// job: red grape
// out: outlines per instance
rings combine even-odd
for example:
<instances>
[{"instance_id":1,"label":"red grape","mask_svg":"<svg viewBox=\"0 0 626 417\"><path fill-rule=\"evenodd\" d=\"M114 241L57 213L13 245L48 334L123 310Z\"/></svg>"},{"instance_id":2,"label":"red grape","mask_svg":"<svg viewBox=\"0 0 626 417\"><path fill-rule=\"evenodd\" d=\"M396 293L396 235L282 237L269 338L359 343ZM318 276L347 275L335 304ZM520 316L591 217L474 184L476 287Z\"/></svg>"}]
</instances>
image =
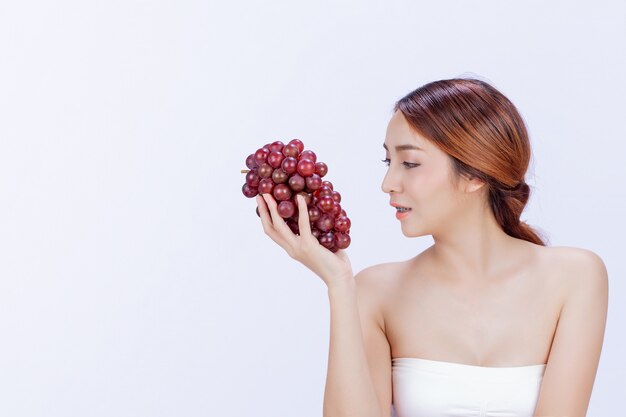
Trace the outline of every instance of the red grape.
<instances>
[{"instance_id":1,"label":"red grape","mask_svg":"<svg viewBox=\"0 0 626 417\"><path fill-rule=\"evenodd\" d=\"M270 165L266 163L262 163L257 169L258 175L263 178L267 178L271 177L273 170L273 169Z\"/></svg>"},{"instance_id":2,"label":"red grape","mask_svg":"<svg viewBox=\"0 0 626 417\"><path fill-rule=\"evenodd\" d=\"M349 218L345 216L341 215L336 218L334 226L337 231L341 232L345 232L350 228L351 224L351 222Z\"/></svg>"},{"instance_id":3,"label":"red grape","mask_svg":"<svg viewBox=\"0 0 626 417\"><path fill-rule=\"evenodd\" d=\"M315 173L319 175L320 177L324 177L327 174L328 170L328 165L323 162L316 162L315 169Z\"/></svg>"},{"instance_id":4,"label":"red grape","mask_svg":"<svg viewBox=\"0 0 626 417\"><path fill-rule=\"evenodd\" d=\"M261 178L260 177L255 169L249 171L246 175L246 182L249 186L254 188L258 187L259 182Z\"/></svg>"},{"instance_id":5,"label":"red grape","mask_svg":"<svg viewBox=\"0 0 626 417\"><path fill-rule=\"evenodd\" d=\"M269 147L271 151L276 151L281 152L284 146L283 142L279 141L274 141Z\"/></svg>"},{"instance_id":6,"label":"red grape","mask_svg":"<svg viewBox=\"0 0 626 417\"><path fill-rule=\"evenodd\" d=\"M288 181L289 175L279 168L276 168L272 173L272 180L276 183L284 183Z\"/></svg>"},{"instance_id":7,"label":"red grape","mask_svg":"<svg viewBox=\"0 0 626 417\"><path fill-rule=\"evenodd\" d=\"M285 157L282 153L283 152L276 151L272 151L267 157L267 162L271 167L276 168L280 167Z\"/></svg>"},{"instance_id":8,"label":"red grape","mask_svg":"<svg viewBox=\"0 0 626 417\"><path fill-rule=\"evenodd\" d=\"M308 212L309 220L314 222L318 220L321 216L321 214L322 214L320 209L314 206L310 207L308 207Z\"/></svg>"},{"instance_id":9,"label":"red grape","mask_svg":"<svg viewBox=\"0 0 626 417\"><path fill-rule=\"evenodd\" d=\"M279 201L283 201L287 200L291 197L292 193L291 189L286 185L284 184L278 184L274 187L273 191L273 195L275 199Z\"/></svg>"},{"instance_id":10,"label":"red grape","mask_svg":"<svg viewBox=\"0 0 626 417\"><path fill-rule=\"evenodd\" d=\"M265 148L259 148L255 153L255 161L259 166L266 162L267 156L268 156L270 152Z\"/></svg>"},{"instance_id":11,"label":"red grape","mask_svg":"<svg viewBox=\"0 0 626 417\"><path fill-rule=\"evenodd\" d=\"M329 211L330 214L335 218L340 215L342 209L340 203L338 203L334 202L333 205Z\"/></svg>"},{"instance_id":12,"label":"red grape","mask_svg":"<svg viewBox=\"0 0 626 417\"><path fill-rule=\"evenodd\" d=\"M315 166L314 162L308 159L300 159L297 165L297 171L301 176L306 177L310 176L314 174Z\"/></svg>"},{"instance_id":13,"label":"red grape","mask_svg":"<svg viewBox=\"0 0 626 417\"><path fill-rule=\"evenodd\" d=\"M326 196L319 198L319 200L317 206L318 207L323 211L325 212L329 212L332 208L334 204L334 200L330 197Z\"/></svg>"},{"instance_id":14,"label":"red grape","mask_svg":"<svg viewBox=\"0 0 626 417\"><path fill-rule=\"evenodd\" d=\"M292 157L297 158L299 154L299 150L297 146L294 144L286 144L282 150L283 155L287 157Z\"/></svg>"},{"instance_id":15,"label":"red grape","mask_svg":"<svg viewBox=\"0 0 626 417\"><path fill-rule=\"evenodd\" d=\"M251 198L255 197L258 193L257 189L252 187L246 183L244 183L242 187L242 191L245 196L249 198Z\"/></svg>"},{"instance_id":16,"label":"red grape","mask_svg":"<svg viewBox=\"0 0 626 417\"><path fill-rule=\"evenodd\" d=\"M331 230L334 226L334 221L333 217L327 214L323 214L315 223L316 227L322 231L327 232Z\"/></svg>"},{"instance_id":17,"label":"red grape","mask_svg":"<svg viewBox=\"0 0 626 417\"><path fill-rule=\"evenodd\" d=\"M335 243L335 236L333 232L328 232L321 235L319 241L322 245L329 249L333 247Z\"/></svg>"},{"instance_id":18,"label":"red grape","mask_svg":"<svg viewBox=\"0 0 626 417\"><path fill-rule=\"evenodd\" d=\"M340 249L344 249L348 247L350 245L351 239L349 235L350 234L346 234L339 232L335 234L335 246Z\"/></svg>"},{"instance_id":19,"label":"red grape","mask_svg":"<svg viewBox=\"0 0 626 417\"><path fill-rule=\"evenodd\" d=\"M313 151L309 150L304 150L306 151L301 152L298 158L299 160L308 159L314 163L315 165L317 159L316 155Z\"/></svg>"},{"instance_id":20,"label":"red grape","mask_svg":"<svg viewBox=\"0 0 626 417\"><path fill-rule=\"evenodd\" d=\"M314 194L315 196L319 198L325 196L332 196L332 191L328 186L324 185L322 185Z\"/></svg>"},{"instance_id":21,"label":"red grape","mask_svg":"<svg viewBox=\"0 0 626 417\"><path fill-rule=\"evenodd\" d=\"M272 193L274 187L274 183L272 179L270 178L264 178L260 180L258 188L258 193L261 194Z\"/></svg>"},{"instance_id":22,"label":"red grape","mask_svg":"<svg viewBox=\"0 0 626 417\"><path fill-rule=\"evenodd\" d=\"M249 169L253 169L257 167L258 165L255 160L255 154L250 154L246 159L246 165Z\"/></svg>"},{"instance_id":23,"label":"red grape","mask_svg":"<svg viewBox=\"0 0 626 417\"><path fill-rule=\"evenodd\" d=\"M318 189L321 185L322 181L320 176L316 174L312 174L311 176L305 178L306 184L306 186L309 190L314 191Z\"/></svg>"},{"instance_id":24,"label":"red grape","mask_svg":"<svg viewBox=\"0 0 626 417\"><path fill-rule=\"evenodd\" d=\"M294 174L289 178L288 183L292 190L297 191L295 192L302 191L305 187L305 179L301 176L298 174Z\"/></svg>"},{"instance_id":25,"label":"red grape","mask_svg":"<svg viewBox=\"0 0 626 417\"><path fill-rule=\"evenodd\" d=\"M325 186L329 187L332 191L334 189L332 183L329 181L323 181L322 185Z\"/></svg>"},{"instance_id":26,"label":"red grape","mask_svg":"<svg viewBox=\"0 0 626 417\"><path fill-rule=\"evenodd\" d=\"M284 157L286 158L282 161L281 167L287 174L291 174L296 173L298 160L296 158L292 157Z\"/></svg>"},{"instance_id":27,"label":"red grape","mask_svg":"<svg viewBox=\"0 0 626 417\"><path fill-rule=\"evenodd\" d=\"M304 149L304 145L302 141L298 139L293 139L288 143L291 144L295 144L298 149L300 154Z\"/></svg>"},{"instance_id":28,"label":"red grape","mask_svg":"<svg viewBox=\"0 0 626 417\"><path fill-rule=\"evenodd\" d=\"M287 201L282 201L278 204L277 211L279 215L283 218L285 218L292 217L296 211L295 205L292 201L286 200Z\"/></svg>"}]
</instances>

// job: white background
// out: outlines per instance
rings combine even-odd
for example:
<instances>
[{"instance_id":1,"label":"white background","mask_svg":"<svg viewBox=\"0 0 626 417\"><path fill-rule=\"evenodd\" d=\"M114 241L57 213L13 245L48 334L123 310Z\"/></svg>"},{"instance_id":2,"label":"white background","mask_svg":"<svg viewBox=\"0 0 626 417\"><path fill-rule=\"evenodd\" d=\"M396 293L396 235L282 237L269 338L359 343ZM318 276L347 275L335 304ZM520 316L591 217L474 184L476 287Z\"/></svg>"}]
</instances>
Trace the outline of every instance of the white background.
<instances>
[{"instance_id":1,"label":"white background","mask_svg":"<svg viewBox=\"0 0 626 417\"><path fill-rule=\"evenodd\" d=\"M625 141L626 7L622 1L473 1L318 1L305 3L289 1L26 1L0 3L0 416L221 416L321 416L328 353L329 313L326 286L317 276L291 258L264 234L253 202L241 194L245 157L269 141L299 138L331 167L326 178L333 182L352 221L350 255L355 273L368 265L410 258L432 244L432 238L405 239L380 187L385 170L382 144L394 102L417 87L434 80L472 74L489 81L512 100L527 122L534 156L526 178L533 192L522 219L548 233L551 245L590 248L602 257L610 274L610 306L605 342L588 416L607 417L621 404L626 374L624 284Z\"/></svg>"}]
</instances>

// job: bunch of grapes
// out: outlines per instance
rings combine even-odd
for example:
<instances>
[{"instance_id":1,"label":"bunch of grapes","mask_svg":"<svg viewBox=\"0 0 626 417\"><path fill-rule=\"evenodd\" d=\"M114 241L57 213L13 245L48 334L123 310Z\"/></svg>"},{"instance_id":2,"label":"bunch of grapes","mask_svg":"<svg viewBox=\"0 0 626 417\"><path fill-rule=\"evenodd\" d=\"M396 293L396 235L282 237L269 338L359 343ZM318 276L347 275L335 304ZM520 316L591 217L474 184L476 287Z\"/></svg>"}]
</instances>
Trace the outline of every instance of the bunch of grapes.
<instances>
[{"instance_id":1,"label":"bunch of grapes","mask_svg":"<svg viewBox=\"0 0 626 417\"><path fill-rule=\"evenodd\" d=\"M351 222L341 204L341 194L334 190L331 181L321 180L328 173L328 166L323 162L318 162L316 154L310 150L305 150L303 142L298 139L292 139L286 146L280 140L265 145L246 158L246 166L250 169L241 171L246 174L246 181L241 188L243 193L247 198L252 198L259 194L271 193L278 203L277 211L294 233L299 235L298 214L296 194L302 195L307 205L312 234L318 239L319 243L334 253L339 249L346 249L350 244L351 240L349 235ZM260 216L257 206L256 213Z\"/></svg>"}]
</instances>

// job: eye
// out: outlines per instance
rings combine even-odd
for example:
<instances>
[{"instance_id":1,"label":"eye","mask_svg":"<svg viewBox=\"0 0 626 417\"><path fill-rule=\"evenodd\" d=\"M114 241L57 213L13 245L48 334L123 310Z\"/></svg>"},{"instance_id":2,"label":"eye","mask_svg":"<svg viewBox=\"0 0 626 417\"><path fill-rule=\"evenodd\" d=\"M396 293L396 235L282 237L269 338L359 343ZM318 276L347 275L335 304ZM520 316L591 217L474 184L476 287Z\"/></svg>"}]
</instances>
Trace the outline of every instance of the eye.
<instances>
[{"instance_id":1,"label":"eye","mask_svg":"<svg viewBox=\"0 0 626 417\"><path fill-rule=\"evenodd\" d=\"M420 164L405 162L401 163L408 169L416 167L420 165ZM389 159L385 159L381 161L384 163L388 166L390 166L390 161Z\"/></svg>"}]
</instances>

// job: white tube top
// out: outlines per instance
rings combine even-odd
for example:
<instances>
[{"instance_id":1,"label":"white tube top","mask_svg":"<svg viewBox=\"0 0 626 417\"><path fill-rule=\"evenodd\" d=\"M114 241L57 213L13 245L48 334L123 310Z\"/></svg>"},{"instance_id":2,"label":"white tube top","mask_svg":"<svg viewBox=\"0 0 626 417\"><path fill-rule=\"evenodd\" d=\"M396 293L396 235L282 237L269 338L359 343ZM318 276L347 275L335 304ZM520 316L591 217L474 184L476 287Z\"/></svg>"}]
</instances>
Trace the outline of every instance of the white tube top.
<instances>
[{"instance_id":1,"label":"white tube top","mask_svg":"<svg viewBox=\"0 0 626 417\"><path fill-rule=\"evenodd\" d=\"M415 358L393 358L392 363L393 397L392 417L532 417L537 402L546 364L512 367L487 367Z\"/></svg>"}]
</instances>

